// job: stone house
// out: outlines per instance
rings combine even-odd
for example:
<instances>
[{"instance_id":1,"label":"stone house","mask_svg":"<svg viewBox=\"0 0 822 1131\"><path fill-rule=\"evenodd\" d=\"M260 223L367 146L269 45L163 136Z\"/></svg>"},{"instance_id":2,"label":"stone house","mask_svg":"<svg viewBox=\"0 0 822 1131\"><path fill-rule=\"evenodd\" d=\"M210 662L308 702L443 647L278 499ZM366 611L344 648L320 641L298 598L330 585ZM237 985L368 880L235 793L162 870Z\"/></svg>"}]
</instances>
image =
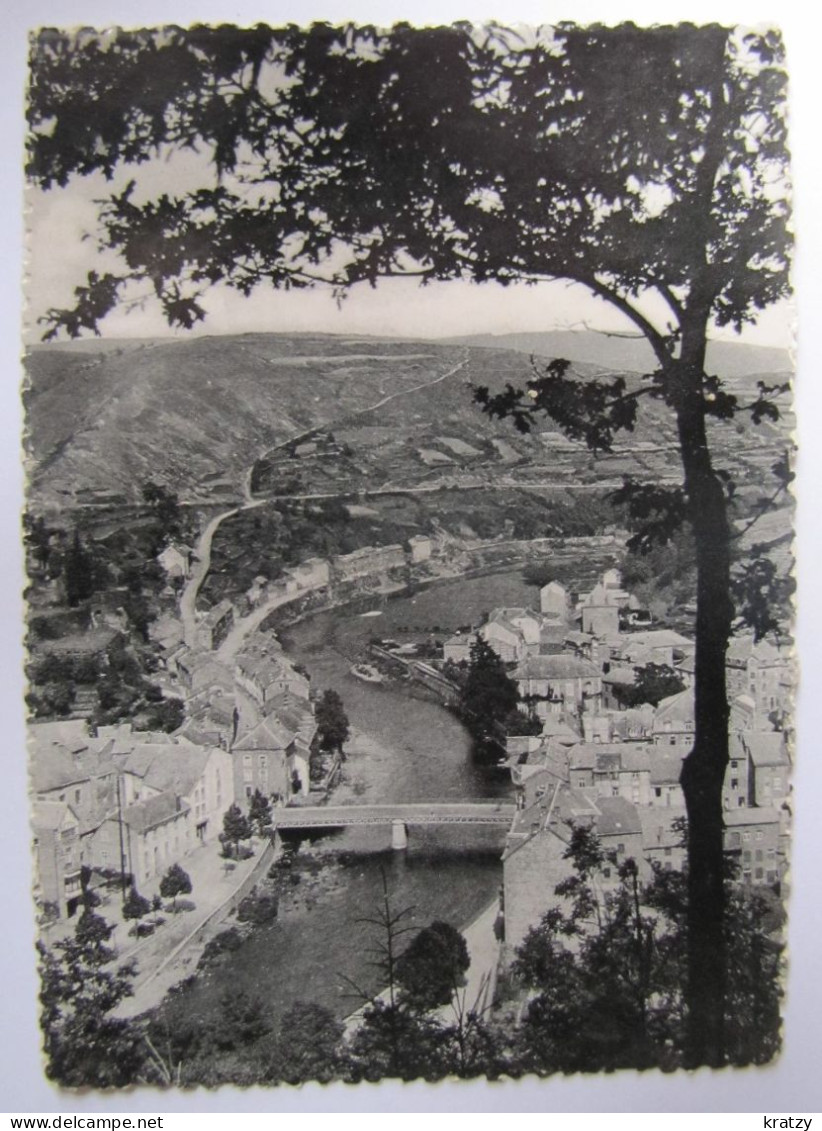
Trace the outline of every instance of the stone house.
<instances>
[{"instance_id":1,"label":"stone house","mask_svg":"<svg viewBox=\"0 0 822 1131\"><path fill-rule=\"evenodd\" d=\"M684 809L684 797L680 783L683 756L688 752L677 747L671 748L660 745L653 745L649 752L651 804L654 808L677 809Z\"/></svg>"},{"instance_id":2,"label":"stone house","mask_svg":"<svg viewBox=\"0 0 822 1131\"><path fill-rule=\"evenodd\" d=\"M676 661L693 656L695 649L694 642L681 634L669 629L658 629L624 634L620 640L620 657L628 663L637 666L645 666L652 664L674 667Z\"/></svg>"},{"instance_id":3,"label":"stone house","mask_svg":"<svg viewBox=\"0 0 822 1131\"><path fill-rule=\"evenodd\" d=\"M607 639L617 636L619 632L619 603L613 592L600 583L581 601L581 608L582 632L600 638Z\"/></svg>"},{"instance_id":4,"label":"stone house","mask_svg":"<svg viewBox=\"0 0 822 1131\"><path fill-rule=\"evenodd\" d=\"M285 726L273 714L242 735L232 747L234 790L235 797L241 800L250 798L257 789L267 797L275 793L285 800L291 795L291 781L288 767L289 751L294 739L294 733Z\"/></svg>"},{"instance_id":5,"label":"stone house","mask_svg":"<svg viewBox=\"0 0 822 1131\"><path fill-rule=\"evenodd\" d=\"M430 560L432 553L432 542L430 537L425 535L415 535L408 539L408 548L411 564L417 564Z\"/></svg>"},{"instance_id":6,"label":"stone house","mask_svg":"<svg viewBox=\"0 0 822 1131\"><path fill-rule=\"evenodd\" d=\"M233 626L234 622L234 609L230 600L224 599L214 606L197 625L196 636L198 645L207 650L216 650L225 639Z\"/></svg>"},{"instance_id":7,"label":"stone house","mask_svg":"<svg viewBox=\"0 0 822 1131\"><path fill-rule=\"evenodd\" d=\"M191 576L191 567L194 554L192 548L181 542L170 542L157 556L157 560L164 570L169 578L179 577L186 579Z\"/></svg>"},{"instance_id":8,"label":"stone house","mask_svg":"<svg viewBox=\"0 0 822 1131\"><path fill-rule=\"evenodd\" d=\"M686 862L687 850L683 835L682 822L686 820L686 812L683 804L663 807L639 808L638 813L642 829L642 851L644 860L650 863L655 863L666 870L681 871Z\"/></svg>"},{"instance_id":9,"label":"stone house","mask_svg":"<svg viewBox=\"0 0 822 1131\"><path fill-rule=\"evenodd\" d=\"M780 648L765 639L755 643L752 636L732 638L726 656L726 667L729 698L738 695L747 695L754 701L757 728L770 729L772 715L784 716L791 708L794 681L791 655L787 649Z\"/></svg>"},{"instance_id":10,"label":"stone house","mask_svg":"<svg viewBox=\"0 0 822 1131\"><path fill-rule=\"evenodd\" d=\"M216 839L222 829L222 816L235 799L232 757L227 751L216 747L205 748L182 742L169 745L138 745L121 760L121 803L124 809L139 801L165 794L179 798L189 807L192 838L189 844L206 843Z\"/></svg>"},{"instance_id":11,"label":"stone house","mask_svg":"<svg viewBox=\"0 0 822 1131\"><path fill-rule=\"evenodd\" d=\"M506 948L513 949L521 943L528 931L551 908L565 902L555 894L556 885L571 875L571 867L565 855L569 845L572 825L586 825L595 829L605 850L616 854L617 866L605 866L601 880L603 894L618 883L617 867L629 856L641 861L642 833L636 807L619 797L594 799L590 795L558 782L531 805L516 812L503 855L503 898Z\"/></svg>"},{"instance_id":12,"label":"stone house","mask_svg":"<svg viewBox=\"0 0 822 1131\"><path fill-rule=\"evenodd\" d=\"M570 595L565 587L557 581L551 581L540 589L540 611L544 614L558 618L567 623L570 616Z\"/></svg>"},{"instance_id":13,"label":"stone house","mask_svg":"<svg viewBox=\"0 0 822 1131\"><path fill-rule=\"evenodd\" d=\"M519 664L513 673L521 698L532 703L534 712L543 720L548 714L578 716L585 710L598 712L601 706L602 686L601 671L589 661L562 653L551 655L529 656Z\"/></svg>"},{"instance_id":14,"label":"stone house","mask_svg":"<svg viewBox=\"0 0 822 1131\"><path fill-rule=\"evenodd\" d=\"M79 905L81 893L80 871L81 867L80 832L80 820L67 802L36 800L31 809L31 826L33 834L34 898L40 908L51 907L60 918L72 917Z\"/></svg>"},{"instance_id":15,"label":"stone house","mask_svg":"<svg viewBox=\"0 0 822 1131\"><path fill-rule=\"evenodd\" d=\"M600 798L621 797L635 804L646 806L651 803L650 744L623 743L597 744L582 743L569 750L569 774L571 785L577 789L590 789Z\"/></svg>"},{"instance_id":16,"label":"stone house","mask_svg":"<svg viewBox=\"0 0 822 1131\"><path fill-rule=\"evenodd\" d=\"M283 576L294 581L297 590L319 588L329 585L330 580L330 565L328 561L316 557L312 557L299 564L283 570Z\"/></svg>"},{"instance_id":17,"label":"stone house","mask_svg":"<svg viewBox=\"0 0 822 1131\"><path fill-rule=\"evenodd\" d=\"M778 811L773 808L738 808L725 812L725 849L739 864L743 882L757 884L771 884L780 881L784 863L780 854L780 819Z\"/></svg>"},{"instance_id":18,"label":"stone house","mask_svg":"<svg viewBox=\"0 0 822 1131\"><path fill-rule=\"evenodd\" d=\"M653 742L659 746L667 746L681 750L683 755L688 753L693 746L695 725L694 696L694 688L687 688L680 692L661 700L655 711L652 732Z\"/></svg>"},{"instance_id":19,"label":"stone house","mask_svg":"<svg viewBox=\"0 0 822 1131\"><path fill-rule=\"evenodd\" d=\"M789 795L791 766L784 734L780 732L750 731L739 734L738 738L747 762L747 802L749 806L779 808Z\"/></svg>"}]
</instances>

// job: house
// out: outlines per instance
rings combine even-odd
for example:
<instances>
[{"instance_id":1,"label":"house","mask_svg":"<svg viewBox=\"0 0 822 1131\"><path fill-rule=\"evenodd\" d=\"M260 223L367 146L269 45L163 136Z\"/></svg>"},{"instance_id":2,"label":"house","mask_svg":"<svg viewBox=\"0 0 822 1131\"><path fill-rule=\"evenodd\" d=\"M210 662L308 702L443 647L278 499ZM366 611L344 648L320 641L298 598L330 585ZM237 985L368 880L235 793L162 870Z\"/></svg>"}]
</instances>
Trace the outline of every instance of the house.
<instances>
[{"instance_id":1,"label":"house","mask_svg":"<svg viewBox=\"0 0 822 1131\"><path fill-rule=\"evenodd\" d=\"M681 871L686 863L687 849L684 832L684 828L687 817L684 804L663 807L639 808L638 813L642 830L642 853L645 861L656 864L663 869Z\"/></svg>"},{"instance_id":2,"label":"house","mask_svg":"<svg viewBox=\"0 0 822 1131\"><path fill-rule=\"evenodd\" d=\"M366 547L345 555L338 555L333 560L333 574L338 581L347 581L386 573L399 568L404 568L406 563L405 552L399 543L378 547Z\"/></svg>"},{"instance_id":3,"label":"house","mask_svg":"<svg viewBox=\"0 0 822 1131\"><path fill-rule=\"evenodd\" d=\"M80 821L71 806L65 802L50 800L37 800L32 804L31 825L33 834L34 896L39 907L50 910L61 918L72 917L79 904L82 890L81 883Z\"/></svg>"},{"instance_id":4,"label":"house","mask_svg":"<svg viewBox=\"0 0 822 1131\"><path fill-rule=\"evenodd\" d=\"M677 748L685 755L693 747L695 726L694 693L693 688L687 688L682 691L660 701L655 711L652 729L652 739L655 744Z\"/></svg>"},{"instance_id":5,"label":"house","mask_svg":"<svg viewBox=\"0 0 822 1131\"><path fill-rule=\"evenodd\" d=\"M790 761L784 734L780 732L749 731L738 734L739 744L746 755L747 769L747 802L749 806L779 808L790 793Z\"/></svg>"},{"instance_id":6,"label":"house","mask_svg":"<svg viewBox=\"0 0 822 1131\"><path fill-rule=\"evenodd\" d=\"M408 547L411 564L418 564L426 561L430 559L432 554L432 543L431 538L425 535L415 535L408 539Z\"/></svg>"},{"instance_id":7,"label":"house","mask_svg":"<svg viewBox=\"0 0 822 1131\"><path fill-rule=\"evenodd\" d=\"M194 555L192 548L181 542L171 542L158 554L156 559L165 571L169 578L181 578L188 579L191 575L191 568Z\"/></svg>"},{"instance_id":8,"label":"house","mask_svg":"<svg viewBox=\"0 0 822 1131\"><path fill-rule=\"evenodd\" d=\"M123 646L123 636L117 629L109 626L101 626L84 632L70 633L57 640L44 642L43 649L45 653L73 662L92 662L103 668L109 665L112 654Z\"/></svg>"},{"instance_id":9,"label":"house","mask_svg":"<svg viewBox=\"0 0 822 1131\"><path fill-rule=\"evenodd\" d=\"M330 566L328 561L316 557L312 557L297 565L283 570L283 574L287 582L293 581L297 590L321 588L328 585L330 581Z\"/></svg>"},{"instance_id":10,"label":"house","mask_svg":"<svg viewBox=\"0 0 822 1131\"><path fill-rule=\"evenodd\" d=\"M730 642L726 656L726 670L729 696L746 695L754 701L757 727L767 730L772 726L770 720L773 715L783 716L790 710L794 682L791 655L787 649L779 647L767 640L755 642L752 636L734 637Z\"/></svg>"},{"instance_id":11,"label":"house","mask_svg":"<svg viewBox=\"0 0 822 1131\"><path fill-rule=\"evenodd\" d=\"M258 651L250 651L242 653L236 658L234 675L235 687L251 699L258 709L262 709L269 700L286 692L307 700L310 693L310 681L306 675L298 671L282 657L273 654L265 648Z\"/></svg>"},{"instance_id":12,"label":"house","mask_svg":"<svg viewBox=\"0 0 822 1131\"><path fill-rule=\"evenodd\" d=\"M581 601L582 633L606 639L619 635L619 603L612 590L608 589L603 584L599 584Z\"/></svg>"},{"instance_id":13,"label":"house","mask_svg":"<svg viewBox=\"0 0 822 1131\"><path fill-rule=\"evenodd\" d=\"M495 610L495 616L479 628L478 633L502 660L507 663L518 662L526 653L526 647L524 638L519 628L504 615L503 610Z\"/></svg>"},{"instance_id":14,"label":"house","mask_svg":"<svg viewBox=\"0 0 822 1131\"><path fill-rule=\"evenodd\" d=\"M197 625L196 636L198 645L207 650L216 650L225 639L234 624L234 609L232 604L228 599L224 599L211 609Z\"/></svg>"},{"instance_id":15,"label":"house","mask_svg":"<svg viewBox=\"0 0 822 1131\"><path fill-rule=\"evenodd\" d=\"M187 650L177 654L175 661L176 675L187 699L203 701L218 693L229 695L233 691L234 679L230 669L218 661L213 653L193 650Z\"/></svg>"},{"instance_id":16,"label":"house","mask_svg":"<svg viewBox=\"0 0 822 1131\"><path fill-rule=\"evenodd\" d=\"M473 636L469 635L463 635L458 632L445 641L443 645L443 658L445 662L451 662L456 664L467 663L470 659L470 653Z\"/></svg>"},{"instance_id":17,"label":"house","mask_svg":"<svg viewBox=\"0 0 822 1131\"><path fill-rule=\"evenodd\" d=\"M508 835L503 856L503 898L506 948L515 948L522 942L529 929L551 908L562 904L562 898L555 894L556 885L570 876L571 867L566 856L574 824L595 828L605 850L615 854L617 864L603 869L602 882L604 892L618 883L618 865L630 856L641 861L642 833L636 807L621 797L595 799L571 786L558 782L528 807L517 810Z\"/></svg>"},{"instance_id":18,"label":"house","mask_svg":"<svg viewBox=\"0 0 822 1131\"><path fill-rule=\"evenodd\" d=\"M633 687L636 682L637 674L636 668L631 665L607 663L608 670L603 672L602 678L603 696L603 705L606 710L619 710L623 704L619 696L620 689L624 687Z\"/></svg>"},{"instance_id":19,"label":"house","mask_svg":"<svg viewBox=\"0 0 822 1131\"><path fill-rule=\"evenodd\" d=\"M61 729L35 723L30 726L30 779L32 791L38 801L70 805L78 826L78 837L83 838L92 830L116 801L117 769L112 756L113 742L105 738L94 740L77 732L73 738L68 728Z\"/></svg>"},{"instance_id":20,"label":"house","mask_svg":"<svg viewBox=\"0 0 822 1131\"><path fill-rule=\"evenodd\" d=\"M749 804L750 782L750 774L748 752L743 740L743 736L737 731L729 731L729 761L723 784L723 810L728 810L743 807Z\"/></svg>"},{"instance_id":21,"label":"house","mask_svg":"<svg viewBox=\"0 0 822 1131\"><path fill-rule=\"evenodd\" d=\"M169 744L140 744L121 759L121 804L124 810L137 802L163 794L173 795L186 803L190 812L191 847L197 842L206 843L216 838L222 827L223 813L235 799L232 757L228 752L217 747L202 747L187 743Z\"/></svg>"},{"instance_id":22,"label":"house","mask_svg":"<svg viewBox=\"0 0 822 1131\"><path fill-rule=\"evenodd\" d=\"M779 850L781 833L779 812L773 808L738 808L726 812L724 816L725 827L724 842L726 852L737 860L744 882L756 884L771 884L780 881L784 865Z\"/></svg>"},{"instance_id":23,"label":"house","mask_svg":"<svg viewBox=\"0 0 822 1131\"><path fill-rule=\"evenodd\" d=\"M651 745L649 752L649 767L650 771L651 805L655 808L662 808L679 810L684 808L684 796L680 782L683 756L688 752L678 747L671 748L660 745Z\"/></svg>"},{"instance_id":24,"label":"house","mask_svg":"<svg viewBox=\"0 0 822 1131\"><path fill-rule=\"evenodd\" d=\"M219 746L229 750L236 737L239 721L239 713L234 695L225 693L218 689L202 702L192 713L177 734L179 740L202 746Z\"/></svg>"},{"instance_id":25,"label":"house","mask_svg":"<svg viewBox=\"0 0 822 1131\"><path fill-rule=\"evenodd\" d=\"M240 736L232 748L234 791L236 799L248 799L257 789L266 796L278 794L280 798L287 799L291 793L291 779L288 767L289 751L294 741L295 733L284 725L273 714L258 723L255 727Z\"/></svg>"},{"instance_id":26,"label":"house","mask_svg":"<svg viewBox=\"0 0 822 1131\"><path fill-rule=\"evenodd\" d=\"M650 743L636 743L592 744L585 742L571 748L569 752L569 772L571 785L577 789L591 789L600 798L621 797L637 805L648 806L651 802Z\"/></svg>"},{"instance_id":27,"label":"house","mask_svg":"<svg viewBox=\"0 0 822 1131\"><path fill-rule=\"evenodd\" d=\"M257 575L253 580L251 585L246 591L244 595L250 608L255 608L264 602L268 594L269 579L263 575Z\"/></svg>"},{"instance_id":28,"label":"house","mask_svg":"<svg viewBox=\"0 0 822 1131\"><path fill-rule=\"evenodd\" d=\"M180 797L172 792L164 792L135 802L108 816L94 834L93 853L94 867L122 870L133 876L138 888L142 888L161 877L171 864L178 862L195 846L190 821L190 806Z\"/></svg>"},{"instance_id":29,"label":"house","mask_svg":"<svg viewBox=\"0 0 822 1131\"><path fill-rule=\"evenodd\" d=\"M695 651L694 642L681 634L669 629L658 629L631 633L623 635L620 642L620 654L622 659L628 663L637 666L646 666L651 663L673 667L676 660L693 656Z\"/></svg>"},{"instance_id":30,"label":"house","mask_svg":"<svg viewBox=\"0 0 822 1131\"><path fill-rule=\"evenodd\" d=\"M566 588L560 583L556 581L551 581L540 589L540 610L543 614L560 619L566 624L570 616L570 596Z\"/></svg>"},{"instance_id":31,"label":"house","mask_svg":"<svg viewBox=\"0 0 822 1131\"><path fill-rule=\"evenodd\" d=\"M589 661L565 654L529 656L519 664L513 673L521 698L532 702L535 713L544 720L549 714L563 714L579 715L584 710L598 711L601 705L602 683L600 670Z\"/></svg>"}]
</instances>

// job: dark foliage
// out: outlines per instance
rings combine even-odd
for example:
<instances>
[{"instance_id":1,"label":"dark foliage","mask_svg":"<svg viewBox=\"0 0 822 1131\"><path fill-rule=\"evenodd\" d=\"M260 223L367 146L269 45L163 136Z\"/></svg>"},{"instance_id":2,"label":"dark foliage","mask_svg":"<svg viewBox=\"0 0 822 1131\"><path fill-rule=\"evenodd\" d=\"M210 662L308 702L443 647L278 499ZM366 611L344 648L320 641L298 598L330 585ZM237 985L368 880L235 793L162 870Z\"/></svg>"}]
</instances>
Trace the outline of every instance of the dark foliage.
<instances>
[{"instance_id":1,"label":"dark foliage","mask_svg":"<svg viewBox=\"0 0 822 1131\"><path fill-rule=\"evenodd\" d=\"M424 1012L449 1003L452 997L464 982L464 975L470 964L467 946L464 938L456 928L444 921L434 921L415 936L399 958L396 968L396 979L402 990L402 999L414 1008Z\"/></svg>"}]
</instances>

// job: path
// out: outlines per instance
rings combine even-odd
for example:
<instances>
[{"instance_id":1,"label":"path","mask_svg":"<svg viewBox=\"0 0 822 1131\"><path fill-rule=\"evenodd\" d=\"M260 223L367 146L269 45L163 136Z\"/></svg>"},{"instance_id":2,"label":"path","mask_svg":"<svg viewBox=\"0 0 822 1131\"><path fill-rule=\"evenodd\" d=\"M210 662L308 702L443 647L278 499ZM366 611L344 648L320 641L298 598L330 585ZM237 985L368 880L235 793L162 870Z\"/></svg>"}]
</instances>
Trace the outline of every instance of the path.
<instances>
[{"instance_id":1,"label":"path","mask_svg":"<svg viewBox=\"0 0 822 1131\"><path fill-rule=\"evenodd\" d=\"M226 519L244 511L264 505L272 500L265 498L253 499L251 493L251 480L256 459L243 478L243 492L246 502L219 514L209 522L199 539L195 551L197 560L180 598L180 613L183 624L185 643L190 647L196 646L196 603L198 594L210 568L213 539L219 527ZM425 381L385 396L373 404L346 415L346 418L364 415L382 407L398 397L408 396L422 389L435 386L463 369L468 361L467 357L432 381ZM242 622L245 627L241 634L231 634L223 643L224 647L230 639L235 641L234 646L224 649L225 658L231 658L245 635L254 628L248 622L262 613L256 623L260 623L269 612L286 602L286 598L275 598ZM275 452L316 431L317 425L310 429L291 437L272 447L266 448L262 455ZM333 421L328 421L322 427L333 428Z\"/></svg>"},{"instance_id":2,"label":"path","mask_svg":"<svg viewBox=\"0 0 822 1131\"><path fill-rule=\"evenodd\" d=\"M125 1000L117 1012L118 1016L135 1016L158 1005L170 988L194 971L204 944L217 930L236 900L238 891L253 882L252 878L258 869L264 872L271 865L269 842L256 839L252 841L255 851L254 857L235 863L229 871L216 841L197 850L184 858L184 866L192 881L192 893L189 897L196 909L175 914L162 913L165 921L152 936L137 943L126 933L133 924L123 924L120 916L113 915L107 910L106 917L116 921L114 940L117 945L119 963L135 958L138 970L133 995Z\"/></svg>"}]
</instances>

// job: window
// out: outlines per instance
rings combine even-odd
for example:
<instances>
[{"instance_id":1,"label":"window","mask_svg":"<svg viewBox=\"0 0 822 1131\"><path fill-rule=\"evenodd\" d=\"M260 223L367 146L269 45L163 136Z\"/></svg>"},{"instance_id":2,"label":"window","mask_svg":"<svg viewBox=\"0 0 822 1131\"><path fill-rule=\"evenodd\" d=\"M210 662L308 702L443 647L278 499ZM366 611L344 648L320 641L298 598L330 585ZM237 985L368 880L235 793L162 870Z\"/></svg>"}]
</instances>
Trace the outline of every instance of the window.
<instances>
[{"instance_id":1,"label":"window","mask_svg":"<svg viewBox=\"0 0 822 1131\"><path fill-rule=\"evenodd\" d=\"M625 847L624 843L619 842L621 843L618 843L617 848L618 853L624 853L625 849Z\"/></svg>"},{"instance_id":2,"label":"window","mask_svg":"<svg viewBox=\"0 0 822 1131\"><path fill-rule=\"evenodd\" d=\"M760 829L756 831L756 840L762 840L764 836L763 830Z\"/></svg>"},{"instance_id":3,"label":"window","mask_svg":"<svg viewBox=\"0 0 822 1131\"><path fill-rule=\"evenodd\" d=\"M654 791L655 795L657 798L661 798L662 794L662 790L661 787L655 787Z\"/></svg>"},{"instance_id":4,"label":"window","mask_svg":"<svg viewBox=\"0 0 822 1131\"><path fill-rule=\"evenodd\" d=\"M669 858L672 854L672 848L669 846L664 848L664 855Z\"/></svg>"},{"instance_id":5,"label":"window","mask_svg":"<svg viewBox=\"0 0 822 1131\"><path fill-rule=\"evenodd\" d=\"M81 789L76 789L74 794L74 798L75 802L79 804L81 799Z\"/></svg>"},{"instance_id":6,"label":"window","mask_svg":"<svg viewBox=\"0 0 822 1131\"><path fill-rule=\"evenodd\" d=\"M731 769L736 770L738 767L738 762L736 759L732 759L730 763Z\"/></svg>"},{"instance_id":7,"label":"window","mask_svg":"<svg viewBox=\"0 0 822 1131\"><path fill-rule=\"evenodd\" d=\"M732 778L731 781L730 786L732 790L738 790L739 786L738 778Z\"/></svg>"}]
</instances>

